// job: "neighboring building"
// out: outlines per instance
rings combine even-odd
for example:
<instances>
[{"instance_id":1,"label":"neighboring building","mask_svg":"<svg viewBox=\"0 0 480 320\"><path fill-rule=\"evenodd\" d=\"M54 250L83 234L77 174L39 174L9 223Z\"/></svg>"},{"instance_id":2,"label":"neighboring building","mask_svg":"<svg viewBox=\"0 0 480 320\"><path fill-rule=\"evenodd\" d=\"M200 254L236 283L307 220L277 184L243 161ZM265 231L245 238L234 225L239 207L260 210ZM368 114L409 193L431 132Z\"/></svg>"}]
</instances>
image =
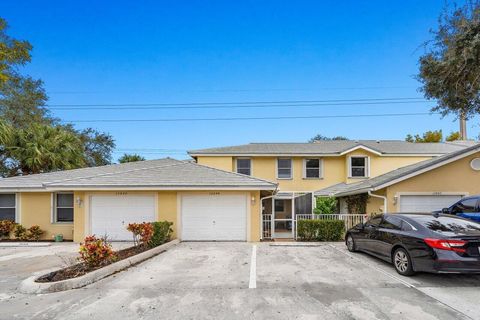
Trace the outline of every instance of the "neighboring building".
<instances>
[{"instance_id":1,"label":"neighboring building","mask_svg":"<svg viewBox=\"0 0 480 320\"><path fill-rule=\"evenodd\" d=\"M136 162L0 179L0 219L11 219L27 227L38 225L46 232L42 239L52 239L55 234L62 234L65 238L80 242L86 235L95 234L99 236L107 235L110 240L132 240L132 235L126 229L128 223L134 222L167 220L173 222L174 236L184 240L221 240L258 241L260 237L260 192L275 192L276 184L263 180L210 168L187 161L166 159Z\"/></svg>"},{"instance_id":2,"label":"neighboring building","mask_svg":"<svg viewBox=\"0 0 480 320\"><path fill-rule=\"evenodd\" d=\"M437 209L447 203L456 200L461 196L477 191L476 184L466 186L462 181L456 186L449 184L441 184L436 189L425 186L422 194L416 194L415 185L406 186L389 201L385 201L385 190L374 189L364 190L360 186L365 186L381 177L388 177L401 168L417 168L422 163L439 159L449 154L461 153L476 143L470 141L446 143L411 143L403 141L378 141L364 140L358 141L343 140L339 141L320 141L313 143L255 143L244 145L196 150L188 152L200 164L235 172L275 182L279 185L278 193L274 196L263 195L262 209L266 219L271 219L272 237L292 237L297 214L311 214L314 200L312 196L336 196L340 198L339 213L349 213L345 196L364 193L368 194L367 213L405 211L428 211L433 208ZM437 177L429 182L433 185L442 180ZM450 172L451 177L455 176L456 172ZM478 173L472 170L473 177ZM349 192L352 188L356 188L354 192Z\"/></svg>"}]
</instances>

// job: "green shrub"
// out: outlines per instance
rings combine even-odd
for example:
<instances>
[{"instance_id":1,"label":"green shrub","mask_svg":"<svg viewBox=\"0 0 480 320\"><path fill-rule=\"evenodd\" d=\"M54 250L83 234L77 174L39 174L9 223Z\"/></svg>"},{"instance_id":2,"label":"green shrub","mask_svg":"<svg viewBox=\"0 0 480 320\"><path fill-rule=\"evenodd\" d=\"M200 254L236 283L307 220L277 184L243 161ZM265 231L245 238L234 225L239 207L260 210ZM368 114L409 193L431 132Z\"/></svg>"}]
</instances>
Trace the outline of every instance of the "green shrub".
<instances>
[{"instance_id":1,"label":"green shrub","mask_svg":"<svg viewBox=\"0 0 480 320\"><path fill-rule=\"evenodd\" d=\"M333 214L336 212L337 206L337 199L334 197L317 197L316 200L316 208L314 209L314 213L317 214Z\"/></svg>"},{"instance_id":2,"label":"green shrub","mask_svg":"<svg viewBox=\"0 0 480 320\"><path fill-rule=\"evenodd\" d=\"M44 234L44 231L37 225L32 225L27 231L27 236L28 240L32 240L37 241L39 240L42 234Z\"/></svg>"},{"instance_id":3,"label":"green shrub","mask_svg":"<svg viewBox=\"0 0 480 320\"><path fill-rule=\"evenodd\" d=\"M337 241L342 240L345 229L344 222L341 220L301 220L297 222L297 234L299 239L303 241Z\"/></svg>"},{"instance_id":4,"label":"green shrub","mask_svg":"<svg viewBox=\"0 0 480 320\"><path fill-rule=\"evenodd\" d=\"M0 220L0 239L4 238L8 239L10 237L10 233L14 230L15 224L16 223L10 220Z\"/></svg>"},{"instance_id":5,"label":"green shrub","mask_svg":"<svg viewBox=\"0 0 480 320\"><path fill-rule=\"evenodd\" d=\"M149 243L150 247L155 247L167 242L170 240L171 232L172 234L173 230L171 227L173 224L172 222L164 221L160 222L154 222L152 223L153 229L153 235Z\"/></svg>"},{"instance_id":6,"label":"green shrub","mask_svg":"<svg viewBox=\"0 0 480 320\"><path fill-rule=\"evenodd\" d=\"M14 234L15 239L23 240L27 240L27 229L20 224L15 225Z\"/></svg>"}]
</instances>

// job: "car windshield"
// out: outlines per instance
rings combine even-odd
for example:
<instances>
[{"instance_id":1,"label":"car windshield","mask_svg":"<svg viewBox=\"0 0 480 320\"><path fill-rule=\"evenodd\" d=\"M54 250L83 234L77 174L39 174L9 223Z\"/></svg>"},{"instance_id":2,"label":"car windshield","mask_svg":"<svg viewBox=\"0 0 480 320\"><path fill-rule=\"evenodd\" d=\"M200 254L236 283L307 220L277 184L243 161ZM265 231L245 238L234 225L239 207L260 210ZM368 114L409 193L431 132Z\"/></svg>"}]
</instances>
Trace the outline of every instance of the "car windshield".
<instances>
[{"instance_id":1,"label":"car windshield","mask_svg":"<svg viewBox=\"0 0 480 320\"><path fill-rule=\"evenodd\" d=\"M441 216L437 218L433 216L423 216L421 217L415 217L414 220L418 223L427 228L433 231L442 232L455 232L453 233L461 232L476 231L480 231L480 224L473 222L456 218L448 217Z\"/></svg>"}]
</instances>

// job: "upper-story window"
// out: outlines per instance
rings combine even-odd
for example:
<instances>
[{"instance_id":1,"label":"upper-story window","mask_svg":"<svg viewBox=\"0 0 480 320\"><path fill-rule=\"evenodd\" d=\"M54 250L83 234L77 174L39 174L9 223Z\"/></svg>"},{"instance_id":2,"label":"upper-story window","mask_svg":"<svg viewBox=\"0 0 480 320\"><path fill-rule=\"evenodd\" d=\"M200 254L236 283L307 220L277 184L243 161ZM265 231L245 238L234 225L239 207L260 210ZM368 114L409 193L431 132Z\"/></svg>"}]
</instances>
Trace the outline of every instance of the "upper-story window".
<instances>
[{"instance_id":1,"label":"upper-story window","mask_svg":"<svg viewBox=\"0 0 480 320\"><path fill-rule=\"evenodd\" d=\"M292 159L286 158L281 158L277 159L277 178L280 179L291 179L292 177Z\"/></svg>"},{"instance_id":2,"label":"upper-story window","mask_svg":"<svg viewBox=\"0 0 480 320\"><path fill-rule=\"evenodd\" d=\"M368 169L368 157L364 156L352 156L349 161L350 161L349 165L350 169L350 177L368 177L369 174Z\"/></svg>"},{"instance_id":3,"label":"upper-story window","mask_svg":"<svg viewBox=\"0 0 480 320\"><path fill-rule=\"evenodd\" d=\"M55 193L55 223L69 223L73 222L74 218L74 197L73 193Z\"/></svg>"},{"instance_id":4,"label":"upper-story window","mask_svg":"<svg viewBox=\"0 0 480 320\"><path fill-rule=\"evenodd\" d=\"M16 213L16 195L14 194L0 194L0 220L8 220L15 221Z\"/></svg>"},{"instance_id":5,"label":"upper-story window","mask_svg":"<svg viewBox=\"0 0 480 320\"><path fill-rule=\"evenodd\" d=\"M317 179L322 178L322 160L320 159L304 159L304 178Z\"/></svg>"},{"instance_id":6,"label":"upper-story window","mask_svg":"<svg viewBox=\"0 0 480 320\"><path fill-rule=\"evenodd\" d=\"M241 158L240 158L236 160L236 169L237 173L240 173L246 175L251 175L251 159Z\"/></svg>"}]
</instances>

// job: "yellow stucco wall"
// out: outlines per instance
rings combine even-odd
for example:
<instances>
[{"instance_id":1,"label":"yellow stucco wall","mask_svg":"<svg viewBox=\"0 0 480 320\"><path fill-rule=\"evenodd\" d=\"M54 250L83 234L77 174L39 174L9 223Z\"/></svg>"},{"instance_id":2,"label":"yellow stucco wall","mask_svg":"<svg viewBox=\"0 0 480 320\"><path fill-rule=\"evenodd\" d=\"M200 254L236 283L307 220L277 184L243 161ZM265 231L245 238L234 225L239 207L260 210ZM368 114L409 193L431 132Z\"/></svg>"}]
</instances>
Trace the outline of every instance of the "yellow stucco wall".
<instances>
[{"instance_id":1,"label":"yellow stucco wall","mask_svg":"<svg viewBox=\"0 0 480 320\"><path fill-rule=\"evenodd\" d=\"M425 160L430 159L430 157L419 157L415 156L409 157L390 157L380 156L361 149L352 152L343 156L329 157L323 157L323 179L305 179L303 176L303 162L306 157L290 157L293 161L293 179L277 179L276 174L276 167L277 157L251 157L252 161L252 176L274 182L279 184L279 189L285 191L315 191L341 182L350 183L358 182L365 179L360 178L348 179L348 160L350 156L368 156L370 159L370 177L374 177L398 168ZM202 156L197 156L198 163L224 170L235 171L235 158L230 157Z\"/></svg>"},{"instance_id":2,"label":"yellow stucco wall","mask_svg":"<svg viewBox=\"0 0 480 320\"><path fill-rule=\"evenodd\" d=\"M28 228L33 225L37 225L46 232L42 235L42 239L51 241L56 234L62 234L65 239L69 240L73 239L73 231L74 227L73 224L57 223L51 223L52 207L52 202L51 193L30 193L20 193L20 222L24 227Z\"/></svg>"},{"instance_id":3,"label":"yellow stucco wall","mask_svg":"<svg viewBox=\"0 0 480 320\"><path fill-rule=\"evenodd\" d=\"M218 157L198 157L197 162L199 164L231 172L234 171L234 167L233 158L230 156L220 156Z\"/></svg>"},{"instance_id":4,"label":"yellow stucco wall","mask_svg":"<svg viewBox=\"0 0 480 320\"><path fill-rule=\"evenodd\" d=\"M36 224L46 231L43 239L52 239L53 235L61 233L65 239L77 242L81 242L89 231L88 224L88 215L89 199L91 195L106 194L115 194L115 192L90 192L74 192L74 199L81 199L81 205L75 201L74 214L74 224L53 224L50 222L51 212L51 193L22 193L20 196L21 223L27 227ZM173 228L174 232L172 237L177 238L179 225L177 220L178 218L179 199L177 191L128 191L127 194L156 194L158 201L157 205L158 211L157 220L160 221L166 220L174 223ZM243 194L248 197L249 201L250 211L249 241L260 241L260 191L214 191L190 191L187 193L205 193L214 192L218 194Z\"/></svg>"},{"instance_id":5,"label":"yellow stucco wall","mask_svg":"<svg viewBox=\"0 0 480 320\"><path fill-rule=\"evenodd\" d=\"M472 159L480 157L480 151L478 153L424 173L386 188L386 192L388 200L388 208L389 212L398 212L398 203L395 203L395 196L405 192L426 192L446 193L453 192L465 192L471 195L480 194L480 171L475 171L469 166Z\"/></svg>"}]
</instances>

